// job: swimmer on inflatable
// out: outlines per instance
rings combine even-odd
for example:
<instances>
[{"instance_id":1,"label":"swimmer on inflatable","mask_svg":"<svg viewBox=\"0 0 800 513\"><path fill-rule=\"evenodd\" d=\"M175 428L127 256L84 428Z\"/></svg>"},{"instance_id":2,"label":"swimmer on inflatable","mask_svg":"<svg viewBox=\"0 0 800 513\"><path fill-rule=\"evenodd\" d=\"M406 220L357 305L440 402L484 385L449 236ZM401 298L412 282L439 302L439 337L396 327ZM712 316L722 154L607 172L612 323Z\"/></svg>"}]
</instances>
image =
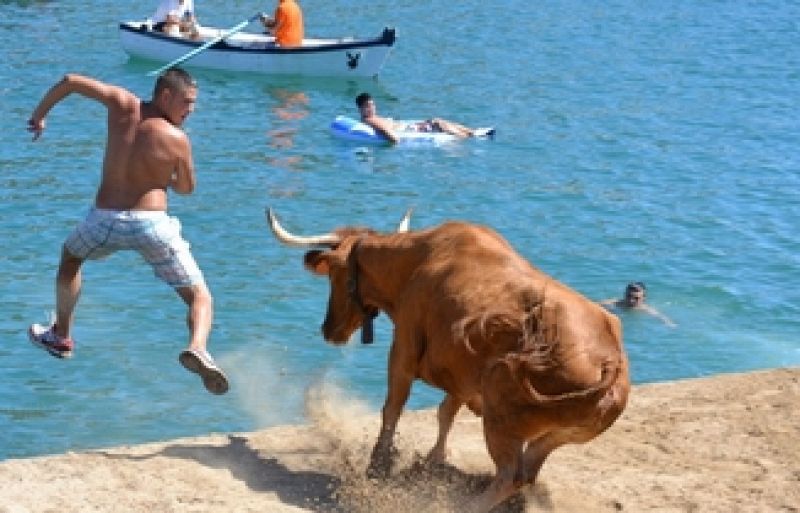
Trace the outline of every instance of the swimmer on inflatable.
<instances>
[{"instance_id":1,"label":"swimmer on inflatable","mask_svg":"<svg viewBox=\"0 0 800 513\"><path fill-rule=\"evenodd\" d=\"M394 145L399 142L398 132L415 133L441 133L448 134L460 139L474 137L493 137L495 132L494 128L473 129L460 124L438 118L434 118L422 121L404 122L378 116L375 102L369 94L365 92L358 95L355 100L361 116L361 122L371 127L380 135Z\"/></svg>"}]
</instances>

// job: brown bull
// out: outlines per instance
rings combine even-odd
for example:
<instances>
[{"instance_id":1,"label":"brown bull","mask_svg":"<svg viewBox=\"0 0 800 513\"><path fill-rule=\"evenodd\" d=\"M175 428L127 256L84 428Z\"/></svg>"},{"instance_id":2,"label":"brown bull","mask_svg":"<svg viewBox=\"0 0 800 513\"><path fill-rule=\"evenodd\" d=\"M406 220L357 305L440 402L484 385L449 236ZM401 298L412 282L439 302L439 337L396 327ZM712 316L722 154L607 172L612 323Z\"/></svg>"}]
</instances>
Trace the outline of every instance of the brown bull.
<instances>
[{"instance_id":1,"label":"brown bull","mask_svg":"<svg viewBox=\"0 0 800 513\"><path fill-rule=\"evenodd\" d=\"M269 223L278 240L291 245L326 247L306 252L304 263L309 271L329 277L331 286L328 308L322 331L326 341L344 344L361 325L381 310L394 322L394 335L389 357L388 393L382 412L382 427L367 470L372 477L389 475L395 429L415 378L447 392L438 410L439 436L428 457L431 462L444 461L446 439L458 410L465 404L482 418L488 451L496 466L496 476L488 488L468 509L483 513L516 492L522 485L534 482L547 455L562 444L587 442L609 427L624 409L630 388L627 359L623 348L620 320L598 305L530 265L500 235L486 227L452 221L433 228L407 233L408 215L402 221L400 233L380 234L368 229L347 228L316 237L297 237L284 230L269 210Z\"/></svg>"}]
</instances>

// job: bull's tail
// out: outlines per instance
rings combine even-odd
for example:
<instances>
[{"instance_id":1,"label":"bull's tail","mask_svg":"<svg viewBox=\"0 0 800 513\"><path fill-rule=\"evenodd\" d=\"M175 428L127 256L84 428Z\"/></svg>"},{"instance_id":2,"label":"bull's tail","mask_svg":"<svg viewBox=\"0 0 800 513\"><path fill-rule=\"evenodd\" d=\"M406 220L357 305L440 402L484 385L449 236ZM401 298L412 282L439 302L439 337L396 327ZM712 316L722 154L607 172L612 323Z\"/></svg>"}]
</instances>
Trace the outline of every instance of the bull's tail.
<instances>
[{"instance_id":1,"label":"bull's tail","mask_svg":"<svg viewBox=\"0 0 800 513\"><path fill-rule=\"evenodd\" d=\"M610 360L606 360L603 364L601 371L601 378L596 384L584 389L558 394L551 395L541 393L532 385L528 376L522 376L521 385L527 394L530 401L540 406L556 406L562 403L572 401L596 401L600 399L617 380L622 369L622 357Z\"/></svg>"}]
</instances>

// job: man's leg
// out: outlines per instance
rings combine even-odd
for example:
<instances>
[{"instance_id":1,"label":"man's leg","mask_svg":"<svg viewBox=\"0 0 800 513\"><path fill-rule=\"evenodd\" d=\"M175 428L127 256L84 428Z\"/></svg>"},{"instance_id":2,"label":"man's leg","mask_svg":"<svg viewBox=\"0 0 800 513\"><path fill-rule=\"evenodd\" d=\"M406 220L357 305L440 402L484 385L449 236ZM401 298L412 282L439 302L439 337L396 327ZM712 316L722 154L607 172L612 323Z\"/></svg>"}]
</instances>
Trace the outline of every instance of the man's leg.
<instances>
[{"instance_id":1,"label":"man's leg","mask_svg":"<svg viewBox=\"0 0 800 513\"><path fill-rule=\"evenodd\" d=\"M474 134L473 130L463 125L439 118L434 118L432 121L433 125L440 131L458 136L463 138L472 137Z\"/></svg>"},{"instance_id":2,"label":"man's leg","mask_svg":"<svg viewBox=\"0 0 800 513\"><path fill-rule=\"evenodd\" d=\"M189 348L205 351L213 319L213 300L207 285L203 282L192 286L176 288L177 293L181 297L188 307L187 318L187 326L190 333Z\"/></svg>"},{"instance_id":3,"label":"man's leg","mask_svg":"<svg viewBox=\"0 0 800 513\"><path fill-rule=\"evenodd\" d=\"M188 347L180 353L178 360L186 369L199 375L208 391L215 394L224 394L228 389L228 380L206 349L213 319L213 299L187 243L180 235L180 222L175 218L171 218L165 214L152 216L155 221L146 223L144 228L148 236L137 248L148 263L152 265L157 276L175 289L188 308L186 321L189 332ZM165 247L169 248L168 252L163 251Z\"/></svg>"},{"instance_id":4,"label":"man's leg","mask_svg":"<svg viewBox=\"0 0 800 513\"><path fill-rule=\"evenodd\" d=\"M82 283L81 268L84 260L74 256L64 247L62 251L56 282L56 325L54 331L60 337L70 339L73 321L73 313L79 298Z\"/></svg>"},{"instance_id":5,"label":"man's leg","mask_svg":"<svg viewBox=\"0 0 800 513\"><path fill-rule=\"evenodd\" d=\"M37 323L30 325L28 332L29 338L33 344L45 350L54 357L63 358L71 358L74 348L74 343L70 337L73 319L73 313L79 297L81 286L81 267L83 260L71 255L64 245L62 252L56 280L56 319L54 323L41 324Z\"/></svg>"},{"instance_id":6,"label":"man's leg","mask_svg":"<svg viewBox=\"0 0 800 513\"><path fill-rule=\"evenodd\" d=\"M207 351L207 341L209 336L213 318L213 299L205 283L201 282L192 286L175 288L178 294L188 306L187 323L190 334L189 347L180 354L179 361L188 370L200 375L207 390L214 394L225 394L230 386L225 375Z\"/></svg>"}]
</instances>

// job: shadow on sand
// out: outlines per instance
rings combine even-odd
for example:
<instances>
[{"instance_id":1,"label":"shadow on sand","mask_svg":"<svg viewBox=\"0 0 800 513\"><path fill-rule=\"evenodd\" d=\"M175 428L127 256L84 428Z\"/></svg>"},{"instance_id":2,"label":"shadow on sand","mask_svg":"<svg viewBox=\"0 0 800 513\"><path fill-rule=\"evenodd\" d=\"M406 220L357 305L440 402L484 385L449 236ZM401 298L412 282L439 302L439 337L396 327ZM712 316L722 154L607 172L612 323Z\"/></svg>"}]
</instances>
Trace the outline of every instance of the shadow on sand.
<instances>
[{"instance_id":1,"label":"shadow on sand","mask_svg":"<svg viewBox=\"0 0 800 513\"><path fill-rule=\"evenodd\" d=\"M192 460L207 467L228 469L235 478L243 482L253 491L275 493L284 503L317 512L339 512L334 494L340 483L337 477L321 472L291 470L274 458L261 456L258 451L249 447L247 438L230 434L226 446L204 445L169 445L156 453L145 455L124 455L102 452L98 452L110 459L143 460L158 457L165 457Z\"/></svg>"},{"instance_id":2,"label":"shadow on sand","mask_svg":"<svg viewBox=\"0 0 800 513\"><path fill-rule=\"evenodd\" d=\"M273 457L265 457L248 445L248 438L229 434L228 444L223 446L178 444L169 445L155 453L144 455L124 455L100 451L96 453L109 459L140 460L163 457L191 460L208 467L229 470L232 476L246 484L252 491L274 493L283 503L319 513L375 513L383 511L425 513L429 512L458 511L468 498L481 492L492 481L489 474L469 474L449 464L427 465L418 457L408 468L396 470L387 480L373 480L366 478L364 469L356 469L347 457L340 467L342 476L319 471L292 470ZM519 494L492 509L491 513L524 513L526 500L536 505L540 511L551 511L553 507L547 491L543 486L538 485L523 495Z\"/></svg>"}]
</instances>

